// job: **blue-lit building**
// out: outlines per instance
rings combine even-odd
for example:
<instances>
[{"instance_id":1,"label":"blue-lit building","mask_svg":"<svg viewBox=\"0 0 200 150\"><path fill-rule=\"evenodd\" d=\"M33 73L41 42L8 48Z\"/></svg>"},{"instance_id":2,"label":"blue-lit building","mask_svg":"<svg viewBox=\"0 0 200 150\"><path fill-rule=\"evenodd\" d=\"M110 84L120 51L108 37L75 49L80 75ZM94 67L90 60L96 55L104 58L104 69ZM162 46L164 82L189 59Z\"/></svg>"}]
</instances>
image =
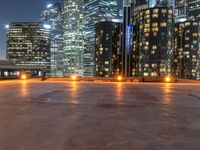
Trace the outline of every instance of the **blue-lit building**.
<instances>
[{"instance_id":1,"label":"blue-lit building","mask_svg":"<svg viewBox=\"0 0 200 150\"><path fill-rule=\"evenodd\" d=\"M99 22L108 21L112 21L113 19L117 19L117 0L84 0L84 31L85 39L84 60L84 75L87 76L94 76L95 74L95 24Z\"/></svg>"},{"instance_id":2,"label":"blue-lit building","mask_svg":"<svg viewBox=\"0 0 200 150\"><path fill-rule=\"evenodd\" d=\"M51 76L54 77L63 77L63 61L64 57L63 48L63 14L62 16L63 9L61 4L62 3L57 0L56 1L47 5L46 10L45 9L42 13L42 19L41 19L46 25L46 26L50 28L51 34Z\"/></svg>"},{"instance_id":3,"label":"blue-lit building","mask_svg":"<svg viewBox=\"0 0 200 150\"><path fill-rule=\"evenodd\" d=\"M123 29L122 48L122 72L123 76L128 77L132 76L132 48L133 30L133 25L131 19L131 1L129 0L124 0L123 5Z\"/></svg>"}]
</instances>

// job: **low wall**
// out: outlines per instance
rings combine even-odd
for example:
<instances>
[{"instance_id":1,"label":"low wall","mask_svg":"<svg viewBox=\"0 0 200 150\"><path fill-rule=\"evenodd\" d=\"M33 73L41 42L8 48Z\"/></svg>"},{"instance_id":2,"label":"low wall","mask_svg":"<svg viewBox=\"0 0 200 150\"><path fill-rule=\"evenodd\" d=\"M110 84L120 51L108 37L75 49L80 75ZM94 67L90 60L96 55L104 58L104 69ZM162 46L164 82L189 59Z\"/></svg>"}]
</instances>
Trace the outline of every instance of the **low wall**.
<instances>
[{"instance_id":1,"label":"low wall","mask_svg":"<svg viewBox=\"0 0 200 150\"><path fill-rule=\"evenodd\" d=\"M141 77L130 77L126 78L122 78L121 82L165 82L161 79L163 78L155 77L143 77L145 78ZM117 78L113 77L108 78L102 77L80 77L82 78L77 78L76 81L83 81L100 82L118 82ZM64 77L66 78L51 78L47 77L43 78L39 77L37 78L33 77L35 78L30 78L31 80L46 81L72 81L72 79L70 78ZM200 84L200 81L194 80L181 79L177 78L173 78L171 82L174 83L193 83ZM6 80L19 79L18 77L0 77L0 80Z\"/></svg>"},{"instance_id":2,"label":"low wall","mask_svg":"<svg viewBox=\"0 0 200 150\"><path fill-rule=\"evenodd\" d=\"M179 83L199 83L200 85L200 80L194 80L182 79L176 78L176 82Z\"/></svg>"}]
</instances>

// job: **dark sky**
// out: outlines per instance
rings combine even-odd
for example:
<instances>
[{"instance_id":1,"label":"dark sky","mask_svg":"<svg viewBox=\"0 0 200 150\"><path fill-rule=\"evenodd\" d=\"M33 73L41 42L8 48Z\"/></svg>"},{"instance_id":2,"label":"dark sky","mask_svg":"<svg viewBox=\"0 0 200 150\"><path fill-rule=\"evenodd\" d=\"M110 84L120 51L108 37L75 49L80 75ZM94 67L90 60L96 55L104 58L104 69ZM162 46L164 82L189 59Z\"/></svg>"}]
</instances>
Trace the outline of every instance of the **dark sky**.
<instances>
[{"instance_id":1,"label":"dark sky","mask_svg":"<svg viewBox=\"0 0 200 150\"><path fill-rule=\"evenodd\" d=\"M6 36L5 29L5 25L11 22L18 22L23 21L21 22L32 21L39 21L40 19L40 14L47 4L52 2L54 0L1 0L0 11L0 59L5 59L5 51L6 47L5 36ZM118 0L121 1L123 0Z\"/></svg>"}]
</instances>

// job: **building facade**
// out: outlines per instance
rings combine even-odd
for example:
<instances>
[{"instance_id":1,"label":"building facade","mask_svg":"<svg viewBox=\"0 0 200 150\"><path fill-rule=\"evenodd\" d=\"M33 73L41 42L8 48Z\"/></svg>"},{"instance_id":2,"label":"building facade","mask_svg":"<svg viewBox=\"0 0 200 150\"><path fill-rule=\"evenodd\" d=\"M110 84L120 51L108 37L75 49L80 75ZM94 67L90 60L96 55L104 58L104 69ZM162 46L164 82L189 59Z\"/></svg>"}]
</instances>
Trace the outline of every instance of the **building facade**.
<instances>
[{"instance_id":1,"label":"building facade","mask_svg":"<svg viewBox=\"0 0 200 150\"><path fill-rule=\"evenodd\" d=\"M175 6L174 10L175 8L174 14L175 22L182 22L186 20L187 20L188 16L188 1L190 0L175 0Z\"/></svg>"},{"instance_id":2,"label":"building facade","mask_svg":"<svg viewBox=\"0 0 200 150\"><path fill-rule=\"evenodd\" d=\"M173 5L173 1L175 0L149 0L149 6L150 8L157 7L169 7Z\"/></svg>"},{"instance_id":3,"label":"building facade","mask_svg":"<svg viewBox=\"0 0 200 150\"><path fill-rule=\"evenodd\" d=\"M200 18L200 0L188 0L189 2L188 1L189 13L188 11L189 15L188 13L190 19L194 20L198 20L199 22Z\"/></svg>"},{"instance_id":4,"label":"building facade","mask_svg":"<svg viewBox=\"0 0 200 150\"><path fill-rule=\"evenodd\" d=\"M49 25L51 34L51 76L54 77L63 77L63 61L64 57L63 48L63 14L62 16L63 9L61 5L61 2L57 1L53 2L55 3L49 4L47 5L46 10L43 11L41 17L42 15L42 19L41 20L47 25Z\"/></svg>"},{"instance_id":5,"label":"building facade","mask_svg":"<svg viewBox=\"0 0 200 150\"><path fill-rule=\"evenodd\" d=\"M112 21L113 19L117 19L117 0L85 0L84 3L84 26L85 42L84 61L84 75L87 76L94 76L95 74L95 24L99 22L108 21Z\"/></svg>"},{"instance_id":6,"label":"building facade","mask_svg":"<svg viewBox=\"0 0 200 150\"><path fill-rule=\"evenodd\" d=\"M178 23L175 25L174 34L174 63L173 67L174 67L173 71L175 76L179 78L189 79L200 80L200 36L199 38L200 32L200 23L197 21L187 21L185 22Z\"/></svg>"},{"instance_id":7,"label":"building facade","mask_svg":"<svg viewBox=\"0 0 200 150\"><path fill-rule=\"evenodd\" d=\"M172 34L173 16L172 9L171 9L167 7L156 7L154 8L150 8L142 11L137 15L135 17L135 25L133 43L133 63L132 76L141 77L156 77L166 75L170 73L171 69L170 54L172 50Z\"/></svg>"},{"instance_id":8,"label":"building facade","mask_svg":"<svg viewBox=\"0 0 200 150\"><path fill-rule=\"evenodd\" d=\"M30 77L39 77L43 75L42 71L40 67L40 66L19 65L14 62L6 60L0 60L0 79L15 79L20 78L20 75L24 73L25 73Z\"/></svg>"},{"instance_id":9,"label":"building facade","mask_svg":"<svg viewBox=\"0 0 200 150\"><path fill-rule=\"evenodd\" d=\"M7 58L12 61L16 62L17 65L32 66L39 66L46 76L50 76L50 30L46 28L46 27L43 23L37 22L19 22L17 23L11 23L10 26L7 31Z\"/></svg>"},{"instance_id":10,"label":"building facade","mask_svg":"<svg viewBox=\"0 0 200 150\"><path fill-rule=\"evenodd\" d=\"M132 48L133 30L132 20L131 9L131 1L129 0L124 0L123 7L123 30L122 47L122 72L123 76L128 77L132 76Z\"/></svg>"},{"instance_id":11,"label":"building facade","mask_svg":"<svg viewBox=\"0 0 200 150\"><path fill-rule=\"evenodd\" d=\"M96 63L95 68L95 76L100 77L113 77L121 74L122 70L122 34L121 36L122 30L122 23L115 22L109 21L105 21L107 22L100 22L96 24L96 45L95 43L96 50L95 59Z\"/></svg>"},{"instance_id":12,"label":"building facade","mask_svg":"<svg viewBox=\"0 0 200 150\"><path fill-rule=\"evenodd\" d=\"M71 74L83 75L83 62L84 42L84 35L83 31L84 27L83 8L83 0L64 0L64 13L63 11L64 17L64 75L67 76Z\"/></svg>"},{"instance_id":13,"label":"building facade","mask_svg":"<svg viewBox=\"0 0 200 150\"><path fill-rule=\"evenodd\" d=\"M148 8L149 7L148 0L132 0L131 3L131 16L135 16L137 14L141 11Z\"/></svg>"}]
</instances>

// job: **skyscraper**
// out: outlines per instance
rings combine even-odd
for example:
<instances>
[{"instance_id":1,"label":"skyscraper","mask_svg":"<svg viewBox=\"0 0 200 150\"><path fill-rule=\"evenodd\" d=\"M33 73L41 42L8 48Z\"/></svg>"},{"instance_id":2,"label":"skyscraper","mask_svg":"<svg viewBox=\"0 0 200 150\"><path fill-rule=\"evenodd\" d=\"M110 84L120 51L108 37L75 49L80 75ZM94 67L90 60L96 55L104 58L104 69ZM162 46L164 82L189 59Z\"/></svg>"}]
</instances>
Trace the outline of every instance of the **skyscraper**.
<instances>
[{"instance_id":1,"label":"skyscraper","mask_svg":"<svg viewBox=\"0 0 200 150\"><path fill-rule=\"evenodd\" d=\"M95 46L96 50L96 58L95 56L96 65L95 70L96 74L94 74L98 77L113 77L118 75L121 74L122 62L121 60L122 56L122 39L121 41L122 34L121 36L122 30L122 23L120 22L104 21L106 22L100 22L96 24L96 42Z\"/></svg>"},{"instance_id":2,"label":"skyscraper","mask_svg":"<svg viewBox=\"0 0 200 150\"><path fill-rule=\"evenodd\" d=\"M84 43L84 38L83 29L84 25L83 10L83 0L64 0L64 69L65 75L75 74L82 75L83 75L83 61Z\"/></svg>"},{"instance_id":3,"label":"skyscraper","mask_svg":"<svg viewBox=\"0 0 200 150\"><path fill-rule=\"evenodd\" d=\"M174 64L173 68L174 66L173 72L174 70L174 75L179 78L189 79L200 80L200 36L199 38L200 30L200 23L197 21L184 21L186 22L181 22L176 24L175 26L174 33Z\"/></svg>"},{"instance_id":4,"label":"skyscraper","mask_svg":"<svg viewBox=\"0 0 200 150\"><path fill-rule=\"evenodd\" d=\"M172 9L171 9L167 7L153 7L155 8L150 8L142 11L135 16L135 24L133 44L133 68L132 72L133 76L140 77L157 77L169 74L171 70L170 55L170 53L172 49L172 36L173 16Z\"/></svg>"},{"instance_id":5,"label":"skyscraper","mask_svg":"<svg viewBox=\"0 0 200 150\"><path fill-rule=\"evenodd\" d=\"M132 44L131 46L133 36L132 35L133 27L131 23L131 0L124 0L123 5L123 32L122 49L122 74L126 77L130 77L132 74Z\"/></svg>"},{"instance_id":6,"label":"skyscraper","mask_svg":"<svg viewBox=\"0 0 200 150\"><path fill-rule=\"evenodd\" d=\"M168 7L173 6L174 2L174 0L149 0L149 5L150 9L152 7Z\"/></svg>"},{"instance_id":7,"label":"skyscraper","mask_svg":"<svg viewBox=\"0 0 200 150\"><path fill-rule=\"evenodd\" d=\"M175 22L181 22L186 20L188 16L188 0L175 0L175 6L174 10L175 8L174 14Z\"/></svg>"},{"instance_id":8,"label":"skyscraper","mask_svg":"<svg viewBox=\"0 0 200 150\"><path fill-rule=\"evenodd\" d=\"M11 23L9 28L7 32L7 58L12 61L16 62L17 65L32 66L40 67L43 72L44 72L46 76L50 76L50 31L47 27L47 26L42 23L38 22L17 22L15 23Z\"/></svg>"},{"instance_id":9,"label":"skyscraper","mask_svg":"<svg viewBox=\"0 0 200 150\"><path fill-rule=\"evenodd\" d=\"M188 10L189 8L188 12L189 10L188 14L190 19L195 20L200 20L200 0L189 0L188 7L189 7Z\"/></svg>"},{"instance_id":10,"label":"skyscraper","mask_svg":"<svg viewBox=\"0 0 200 150\"><path fill-rule=\"evenodd\" d=\"M134 23L134 16L136 15L141 11L148 8L149 7L148 2L148 0L132 0L131 3L131 15L133 25Z\"/></svg>"},{"instance_id":11,"label":"skyscraper","mask_svg":"<svg viewBox=\"0 0 200 150\"><path fill-rule=\"evenodd\" d=\"M50 26L51 40L51 76L54 77L62 77L63 75L63 54L63 17L62 12L63 10L61 4L62 3L57 0L54 3L48 4L46 10L45 9L42 13L42 18L41 20L45 23Z\"/></svg>"},{"instance_id":12,"label":"skyscraper","mask_svg":"<svg viewBox=\"0 0 200 150\"><path fill-rule=\"evenodd\" d=\"M85 12L84 17L84 24L85 42L84 61L84 75L87 76L94 76L95 72L95 28L95 24L99 22L106 21L112 21L112 19L117 19L117 0L85 0L84 3L84 8Z\"/></svg>"}]
</instances>

